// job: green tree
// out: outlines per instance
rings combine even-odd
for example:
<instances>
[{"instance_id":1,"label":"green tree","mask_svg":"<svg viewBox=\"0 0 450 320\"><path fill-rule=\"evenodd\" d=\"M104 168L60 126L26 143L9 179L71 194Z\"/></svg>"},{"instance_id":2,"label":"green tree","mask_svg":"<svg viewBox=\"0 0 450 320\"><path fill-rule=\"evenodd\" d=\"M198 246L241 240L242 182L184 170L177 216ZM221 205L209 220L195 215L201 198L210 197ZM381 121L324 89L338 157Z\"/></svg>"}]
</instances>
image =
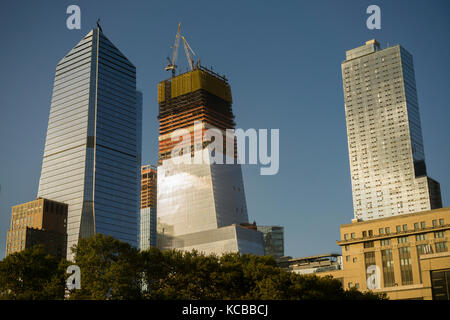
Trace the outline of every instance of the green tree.
<instances>
[{"instance_id":1,"label":"green tree","mask_svg":"<svg viewBox=\"0 0 450 320\"><path fill-rule=\"evenodd\" d=\"M64 299L65 287L65 271L67 267L67 261L63 260L59 261L54 257L47 254L44 247L40 246L35 246L32 248L21 251L8 256L0 262L0 299L23 299L27 300L58 299Z\"/></svg>"},{"instance_id":2,"label":"green tree","mask_svg":"<svg viewBox=\"0 0 450 320\"><path fill-rule=\"evenodd\" d=\"M141 271L142 269L141 258L137 249L132 247L127 243L117 240L110 236L106 236L101 234L97 234L89 238L79 240L78 244L72 248L74 255L74 263L80 267L81 275L81 289L74 289L70 294L70 299L93 299L97 300L112 299L141 299Z\"/></svg>"},{"instance_id":3,"label":"green tree","mask_svg":"<svg viewBox=\"0 0 450 320\"><path fill-rule=\"evenodd\" d=\"M225 254L219 257L212 255L204 255L196 251L186 252L174 250L162 252L154 248L141 252L143 268L142 272L145 285L144 299L186 299L190 300L223 299L244 300L260 299L271 300L275 299L290 300L309 300L382 299L386 296L369 292L363 293L357 290L344 290L340 281L329 277L319 277L315 275L301 275L289 272L278 267L272 257L233 253Z\"/></svg>"},{"instance_id":4,"label":"green tree","mask_svg":"<svg viewBox=\"0 0 450 320\"><path fill-rule=\"evenodd\" d=\"M151 248L141 253L144 267L143 272L146 285L144 294L146 298L157 299L217 299L219 296L216 285L217 271L219 268L217 256L211 255L204 255L194 250L189 252L185 252L174 250L170 250L162 252L155 248Z\"/></svg>"},{"instance_id":5,"label":"green tree","mask_svg":"<svg viewBox=\"0 0 450 320\"><path fill-rule=\"evenodd\" d=\"M361 292L355 289L344 290L340 281L329 276L321 277L314 275L301 275L287 271L278 267L275 260L271 257L246 254L230 253L219 256L200 253L194 250L186 252L175 250L163 251L153 248L140 252L135 248L110 236L98 234L90 238L82 239L72 249L74 253L74 263L80 267L81 275L81 289L74 289L68 295L70 299L177 299L200 300L216 299L251 300L255 299L274 300L340 300L385 299L385 295L375 294L371 292ZM64 260L60 261L51 256L47 255L43 247L36 247L9 256L0 262L0 299L63 299L65 295L66 269L70 263Z\"/></svg>"}]
</instances>

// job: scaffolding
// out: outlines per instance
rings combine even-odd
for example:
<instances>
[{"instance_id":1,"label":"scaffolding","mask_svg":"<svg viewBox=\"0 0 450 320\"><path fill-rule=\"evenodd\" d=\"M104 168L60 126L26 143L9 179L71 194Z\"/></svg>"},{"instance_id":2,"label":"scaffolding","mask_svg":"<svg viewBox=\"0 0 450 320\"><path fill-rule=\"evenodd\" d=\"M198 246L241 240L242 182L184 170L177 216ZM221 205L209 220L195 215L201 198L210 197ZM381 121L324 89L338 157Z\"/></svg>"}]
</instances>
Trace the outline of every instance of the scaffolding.
<instances>
[{"instance_id":1,"label":"scaffolding","mask_svg":"<svg viewBox=\"0 0 450 320\"><path fill-rule=\"evenodd\" d=\"M187 72L158 83L158 94L159 112L158 117L160 125L159 132L159 164L161 164L162 160L170 158L174 146L177 142L172 141L170 134L176 130L181 129L188 129L191 133L191 139L195 143L186 142L192 145L201 141L195 141L193 127L195 122L202 122L204 125L202 129L203 132L209 128L216 128L224 131L227 129L234 129L235 125L234 117L231 106L232 102L231 89L227 79L211 70L201 66L199 66L192 71ZM224 138L224 151L226 143ZM202 143L202 148L206 146Z\"/></svg>"}]
</instances>

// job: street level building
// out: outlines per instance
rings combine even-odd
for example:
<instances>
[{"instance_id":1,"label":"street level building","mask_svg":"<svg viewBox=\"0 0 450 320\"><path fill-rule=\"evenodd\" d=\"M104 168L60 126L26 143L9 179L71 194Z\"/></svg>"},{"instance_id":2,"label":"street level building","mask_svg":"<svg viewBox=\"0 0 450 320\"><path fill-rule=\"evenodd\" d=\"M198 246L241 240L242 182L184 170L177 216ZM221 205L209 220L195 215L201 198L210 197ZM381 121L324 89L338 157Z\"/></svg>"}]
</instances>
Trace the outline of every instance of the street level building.
<instances>
[{"instance_id":1,"label":"street level building","mask_svg":"<svg viewBox=\"0 0 450 320\"><path fill-rule=\"evenodd\" d=\"M342 255L334 253L330 253L328 254L323 254L305 257L293 258L289 256L285 257L280 257L278 260L278 265L283 268L292 272L300 274L319 274L324 272L328 272L338 270L342 270ZM343 281L342 277L339 280Z\"/></svg>"},{"instance_id":2,"label":"street level building","mask_svg":"<svg viewBox=\"0 0 450 320\"><path fill-rule=\"evenodd\" d=\"M354 287L363 291L371 289L375 292L385 292L390 299L401 299L450 300L450 253L448 249L450 230L450 207L367 221L354 221L353 223L341 225L340 229L341 239L337 243L342 249L342 270L318 273L319 276L330 275L341 280L346 289Z\"/></svg>"}]
</instances>

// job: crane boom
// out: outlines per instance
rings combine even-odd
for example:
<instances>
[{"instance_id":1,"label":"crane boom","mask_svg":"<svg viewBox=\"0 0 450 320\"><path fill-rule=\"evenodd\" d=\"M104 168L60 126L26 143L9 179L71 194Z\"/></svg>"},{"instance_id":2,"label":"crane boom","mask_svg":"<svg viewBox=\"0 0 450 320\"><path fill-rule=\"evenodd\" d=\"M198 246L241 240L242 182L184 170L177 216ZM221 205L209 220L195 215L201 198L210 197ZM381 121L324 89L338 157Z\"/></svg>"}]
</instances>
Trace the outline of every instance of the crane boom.
<instances>
[{"instance_id":1,"label":"crane boom","mask_svg":"<svg viewBox=\"0 0 450 320\"><path fill-rule=\"evenodd\" d=\"M192 49L189 45L187 41L183 35L182 37L185 51L190 68L191 72L194 68L194 61L192 57L191 56L190 52L192 52L193 55L196 56L195 52Z\"/></svg>"},{"instance_id":2,"label":"crane boom","mask_svg":"<svg viewBox=\"0 0 450 320\"><path fill-rule=\"evenodd\" d=\"M174 45L174 49L173 54L172 63L176 69L176 62L178 53L178 49L180 36L180 31L181 23L179 23L178 27L175 41Z\"/></svg>"},{"instance_id":3,"label":"crane boom","mask_svg":"<svg viewBox=\"0 0 450 320\"><path fill-rule=\"evenodd\" d=\"M187 58L190 69L192 72L194 69L194 59L193 57L197 58L197 65L199 65L199 60L197 56L193 50L188 43L184 36L181 36L180 32L181 26L181 21L178 25L177 33L175 39L175 43L174 43L172 60L168 57L167 56L168 64L165 68L166 71L172 70L172 76L174 77L177 66L176 63L178 55L178 51L180 36L183 40L184 48Z\"/></svg>"},{"instance_id":4,"label":"crane boom","mask_svg":"<svg viewBox=\"0 0 450 320\"><path fill-rule=\"evenodd\" d=\"M180 35L181 21L178 25L177 33L175 39L173 50L172 60L171 61L168 57L167 59L169 62L165 69L166 71L171 70L172 72L172 76L175 76L176 63L178 52L178 50Z\"/></svg>"}]
</instances>

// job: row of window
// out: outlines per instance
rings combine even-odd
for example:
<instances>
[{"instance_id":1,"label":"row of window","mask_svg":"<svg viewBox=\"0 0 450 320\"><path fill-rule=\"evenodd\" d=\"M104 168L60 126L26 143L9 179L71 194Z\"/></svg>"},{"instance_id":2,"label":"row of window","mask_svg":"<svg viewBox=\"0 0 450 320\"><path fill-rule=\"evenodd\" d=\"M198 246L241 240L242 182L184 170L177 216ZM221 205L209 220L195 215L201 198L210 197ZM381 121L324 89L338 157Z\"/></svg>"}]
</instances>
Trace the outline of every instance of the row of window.
<instances>
[{"instance_id":1,"label":"row of window","mask_svg":"<svg viewBox=\"0 0 450 320\"><path fill-rule=\"evenodd\" d=\"M444 252L448 252L447 241L440 241L435 243L435 253ZM427 253L432 253L433 250L430 244L423 244L417 246L423 248L427 247L427 250L422 250L421 252L422 254ZM391 244L390 239L385 239L380 241L380 246L390 246ZM364 242L364 248L374 248L374 241ZM408 237L399 237L398 240L398 244L408 243ZM421 235L416 235L416 241L426 240L425 234ZM445 237L443 232L435 233L436 239ZM349 262L350 260L350 255L346 255L346 261ZM357 258L354 256L353 261L354 263L357 262ZM349 250L349 246L345 246L345 250L347 251ZM372 252L374 251L369 251Z\"/></svg>"},{"instance_id":2,"label":"row of window","mask_svg":"<svg viewBox=\"0 0 450 320\"><path fill-rule=\"evenodd\" d=\"M414 230L426 229L426 224L425 220L420 222L414 223ZM407 232L408 231L408 227L407 223L402 225L397 225L396 228L396 232L398 233L403 232ZM432 220L432 226L434 227L443 226L444 224L444 219L442 218L438 220ZM387 227L383 228L379 228L378 233L380 235L390 234L390 227ZM362 236L363 238L368 237L372 237L373 235L373 230L370 230L366 231L362 231ZM356 239L356 233L352 232L354 233L350 233L351 240L352 239ZM344 235L344 240L349 240L349 234L347 233L345 234Z\"/></svg>"},{"instance_id":3,"label":"row of window","mask_svg":"<svg viewBox=\"0 0 450 320\"><path fill-rule=\"evenodd\" d=\"M413 284L413 277L411 256L410 251L410 247L402 247L398 248L402 285L409 285ZM394 273L394 265L392 249L381 250L381 256L383 273L384 287L390 287L396 285ZM367 271L369 266L376 265L375 258L375 252L364 252L364 260ZM432 248L428 245L417 245L417 256L428 253L432 253ZM447 242L437 242L435 244L436 252L448 252ZM350 281L347 286L350 288L354 285ZM371 275L371 273L367 272L366 276L367 280ZM346 256L346 261L350 262L350 256ZM357 263L357 258L353 257L353 263ZM355 287L357 288L360 286L355 283Z\"/></svg>"}]
</instances>

